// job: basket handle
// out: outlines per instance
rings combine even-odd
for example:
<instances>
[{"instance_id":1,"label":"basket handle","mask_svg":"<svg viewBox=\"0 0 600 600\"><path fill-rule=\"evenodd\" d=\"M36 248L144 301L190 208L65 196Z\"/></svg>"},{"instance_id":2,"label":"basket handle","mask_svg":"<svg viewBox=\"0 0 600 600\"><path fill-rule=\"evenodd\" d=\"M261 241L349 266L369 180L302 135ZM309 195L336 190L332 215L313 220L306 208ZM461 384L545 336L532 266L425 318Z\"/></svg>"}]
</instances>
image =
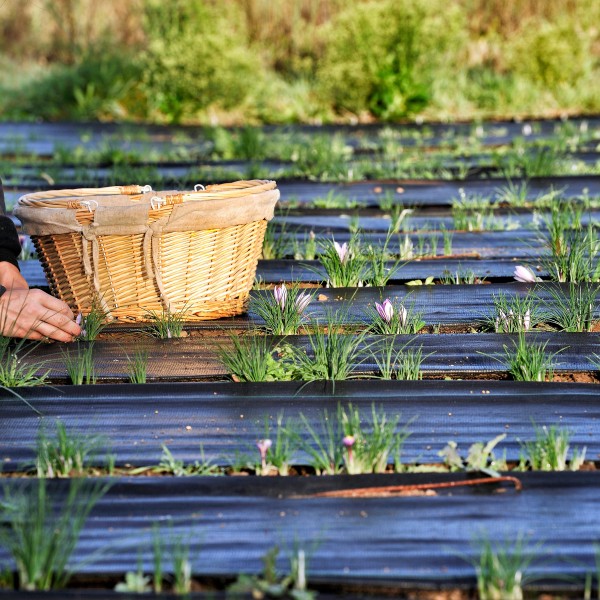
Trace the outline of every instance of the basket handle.
<instances>
[{"instance_id":1,"label":"basket handle","mask_svg":"<svg viewBox=\"0 0 600 600\"><path fill-rule=\"evenodd\" d=\"M138 195L152 191L152 187L148 185L141 186L137 185L128 185L126 186L114 186L99 188L89 188L50 190L25 195L20 199L20 203L26 205L31 201L46 200L57 198L80 196L119 195Z\"/></svg>"}]
</instances>

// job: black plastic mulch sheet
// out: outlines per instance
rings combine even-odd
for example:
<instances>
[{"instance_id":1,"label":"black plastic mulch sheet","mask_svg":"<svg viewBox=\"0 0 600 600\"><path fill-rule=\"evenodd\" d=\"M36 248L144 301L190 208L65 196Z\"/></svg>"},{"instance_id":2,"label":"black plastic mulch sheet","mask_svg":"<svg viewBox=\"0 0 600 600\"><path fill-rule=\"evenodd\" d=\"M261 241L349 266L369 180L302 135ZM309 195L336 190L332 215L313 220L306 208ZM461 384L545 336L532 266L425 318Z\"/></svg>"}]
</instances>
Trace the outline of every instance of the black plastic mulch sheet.
<instances>
[{"instance_id":1,"label":"black plastic mulch sheet","mask_svg":"<svg viewBox=\"0 0 600 600\"><path fill-rule=\"evenodd\" d=\"M507 435L496 447L497 457L506 452L507 460L519 460L521 442L535 440L535 427L556 426L569 430L571 449L587 447L587 460L598 460L600 456L600 409L597 386L592 384L485 381L431 381L411 382L374 380L327 383L278 382L249 384L217 383L78 386L20 389L24 400L4 393L0 404L1 458L5 471L22 470L33 463L38 432L43 429L50 438L54 435L56 419L61 421L72 435L82 434L100 440L92 462L105 465L107 451L114 454L117 465L158 465L165 444L176 458L190 464L203 458L219 465L259 461L256 441L268 436L275 439L279 421L315 446L306 423L325 441L325 414L332 418L339 405L351 405L359 411L368 431L373 408L386 414L388 419L399 418L398 429L405 428L410 434L404 443L401 458L405 464L442 462L439 453L450 441L457 442L460 454L465 458L471 443L486 443L501 434ZM301 449L293 453L292 464L310 464L308 455Z\"/></svg>"},{"instance_id":2,"label":"black plastic mulch sheet","mask_svg":"<svg viewBox=\"0 0 600 600\"><path fill-rule=\"evenodd\" d=\"M483 374L505 375L509 370L507 355L514 355L517 342L517 334L472 333L468 334L429 334L386 336L367 336L360 343L357 350L348 361L356 375L373 375L380 372L379 365L392 347L392 356L404 350L422 351L421 370L425 376L453 375L476 376ZM194 381L226 378L230 373L220 360L220 353L223 348L231 349L233 345L229 338L195 337L179 340L153 340L125 339L117 341L96 341L93 348L94 374L98 381L129 381L130 359L141 346L148 352L147 381ZM536 331L528 334L527 341L542 346L555 370L562 372L587 372L599 369L591 362L595 355L600 355L600 333L555 333ZM39 372L46 372L51 380L67 382L68 378L63 347L40 345L27 352L22 352L22 364L39 366ZM285 337L285 343L305 350L309 357L313 355L310 338L304 334ZM84 352L86 341L69 347L72 358ZM284 342L280 338L269 338L275 354Z\"/></svg>"},{"instance_id":3,"label":"black plastic mulch sheet","mask_svg":"<svg viewBox=\"0 0 600 600\"><path fill-rule=\"evenodd\" d=\"M432 276L436 278L472 273L479 278L488 280L499 279L513 279L515 267L520 263L514 259L443 259L419 259L401 263L392 275L390 282L397 283L422 279ZM327 277L325 272L318 261L288 260L259 260L255 278L266 284L288 282L320 283L326 281ZM46 287L47 283L40 263L36 260L19 261L22 274L31 287ZM544 268L538 269L536 264L536 274L540 277L547 277L547 272ZM395 261L389 261L385 264L390 271L395 265Z\"/></svg>"},{"instance_id":4,"label":"black plastic mulch sheet","mask_svg":"<svg viewBox=\"0 0 600 600\"><path fill-rule=\"evenodd\" d=\"M138 569L139 564L147 572L152 572L152 528L156 523L168 548L179 538L189 543L192 572L198 575L234 576L242 572L261 572L261 557L276 545L282 549L278 567L287 571L294 547L303 547L308 557L307 574L309 582L372 583L393 587L440 584L447 587L460 583L475 583L474 562L480 551L476 540L486 538L494 545L513 543L522 536L525 556L534 559L527 572L542 578L552 576L578 577L581 588L586 574L594 569L595 545L600 535L600 521L597 517L597 491L600 480L597 473L536 474L522 474L523 491L517 493L507 485L500 494L496 486L443 490L434 495L385 498L306 498L316 491L337 490L346 485L362 486L443 482L464 476L433 475L317 478L263 478L257 481L207 478L151 478L118 481L96 505L81 534L71 565L78 572L115 574ZM68 479L51 484L50 493L59 506L69 486ZM24 483L13 481L4 484L13 489ZM164 568L167 572L173 568L167 563Z\"/></svg>"},{"instance_id":5,"label":"black plastic mulch sheet","mask_svg":"<svg viewBox=\"0 0 600 600\"><path fill-rule=\"evenodd\" d=\"M488 179L471 181L421 180L367 181L349 183L316 183L284 181L277 182L281 193L281 203L284 207L287 201L303 202L312 202L316 198L324 198L330 193L344 195L350 199L365 203L370 206L378 206L382 198L387 194L405 206L452 206L452 200L458 198L462 188L467 196L491 196L507 185L507 179ZM526 183L528 190L528 199L534 202L536 198L553 190L562 190L562 197L575 197L583 195L586 189L590 196L600 195L600 176L578 176L550 177L533 177L527 180L512 179L512 183L516 186Z\"/></svg>"},{"instance_id":6,"label":"black plastic mulch sheet","mask_svg":"<svg viewBox=\"0 0 600 600\"><path fill-rule=\"evenodd\" d=\"M459 123L428 123L336 125L313 126L307 125L279 126L266 126L261 128L266 132L307 135L343 135L352 146L363 140L370 144L382 143L381 132L403 141L407 145L421 143L426 146L447 145L468 136L475 136L480 144L487 145L505 144L517 139L525 141L552 138L567 128L571 129L571 135L577 134L588 135L600 126L599 117L572 118L566 121L551 119L546 120L469 122ZM155 149L157 145L168 147L174 144L196 148L200 145L211 146L203 127L97 123L84 124L74 123L1 123L0 128L0 152L18 151L52 156L57 148L84 146L90 148L100 148L117 143L121 146ZM422 141L414 140L414 134L425 135ZM133 142L136 136L141 140Z\"/></svg>"}]
</instances>

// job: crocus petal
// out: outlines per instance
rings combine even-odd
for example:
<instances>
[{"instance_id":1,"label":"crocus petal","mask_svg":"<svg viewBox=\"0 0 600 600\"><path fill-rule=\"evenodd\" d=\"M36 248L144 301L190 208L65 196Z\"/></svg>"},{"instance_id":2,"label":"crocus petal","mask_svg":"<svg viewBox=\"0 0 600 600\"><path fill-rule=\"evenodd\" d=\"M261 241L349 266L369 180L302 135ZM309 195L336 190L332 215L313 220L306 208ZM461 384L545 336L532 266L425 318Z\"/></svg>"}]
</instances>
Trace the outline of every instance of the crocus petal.
<instances>
[{"instance_id":1,"label":"crocus petal","mask_svg":"<svg viewBox=\"0 0 600 600\"><path fill-rule=\"evenodd\" d=\"M310 303L312 299L311 295L307 293L303 292L296 297L295 304L296 311L300 314L302 314L306 308Z\"/></svg>"},{"instance_id":2,"label":"crocus petal","mask_svg":"<svg viewBox=\"0 0 600 600\"><path fill-rule=\"evenodd\" d=\"M287 298L287 289L284 283L275 287L273 291L274 297L276 302L280 307L282 311L285 307L285 305Z\"/></svg>"},{"instance_id":3,"label":"crocus petal","mask_svg":"<svg viewBox=\"0 0 600 600\"><path fill-rule=\"evenodd\" d=\"M334 241L334 247L341 263L345 264L349 256L348 245L347 243L340 244Z\"/></svg>"},{"instance_id":4,"label":"crocus petal","mask_svg":"<svg viewBox=\"0 0 600 600\"><path fill-rule=\"evenodd\" d=\"M393 317L394 311L393 306L389 299L385 299L382 304L376 302L375 305L377 311L382 320L386 322L386 323L390 323Z\"/></svg>"},{"instance_id":5,"label":"crocus petal","mask_svg":"<svg viewBox=\"0 0 600 600\"><path fill-rule=\"evenodd\" d=\"M400 305L398 310L399 314L399 321L401 325L401 326L405 326L407 322L408 318L408 312L406 308L402 305Z\"/></svg>"},{"instance_id":6,"label":"crocus petal","mask_svg":"<svg viewBox=\"0 0 600 600\"><path fill-rule=\"evenodd\" d=\"M258 441L256 445L259 450L261 457L264 457L269 448L272 446L272 440L268 439L263 439Z\"/></svg>"},{"instance_id":7,"label":"crocus petal","mask_svg":"<svg viewBox=\"0 0 600 600\"><path fill-rule=\"evenodd\" d=\"M350 448L354 445L355 441L355 437L353 436L348 435L343 438L342 442L345 447Z\"/></svg>"},{"instance_id":8,"label":"crocus petal","mask_svg":"<svg viewBox=\"0 0 600 600\"><path fill-rule=\"evenodd\" d=\"M521 282L528 283L535 283L537 280L537 278L531 269L521 265L515 267L514 275L514 279Z\"/></svg>"},{"instance_id":9,"label":"crocus petal","mask_svg":"<svg viewBox=\"0 0 600 600\"><path fill-rule=\"evenodd\" d=\"M531 321L531 313L528 309L525 313L523 320L523 327L526 332L530 329Z\"/></svg>"}]
</instances>

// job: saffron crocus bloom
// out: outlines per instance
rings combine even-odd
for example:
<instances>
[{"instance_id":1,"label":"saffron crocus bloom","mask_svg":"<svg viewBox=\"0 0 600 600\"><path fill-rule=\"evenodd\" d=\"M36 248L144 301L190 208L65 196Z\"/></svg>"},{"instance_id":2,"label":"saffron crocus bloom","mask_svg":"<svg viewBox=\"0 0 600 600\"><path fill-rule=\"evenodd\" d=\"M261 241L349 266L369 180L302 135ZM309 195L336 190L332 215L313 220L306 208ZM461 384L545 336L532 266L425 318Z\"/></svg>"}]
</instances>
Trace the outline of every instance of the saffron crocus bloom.
<instances>
[{"instance_id":1,"label":"saffron crocus bloom","mask_svg":"<svg viewBox=\"0 0 600 600\"><path fill-rule=\"evenodd\" d=\"M527 310L524 315L523 320L523 327L526 332L530 329L531 321L531 311Z\"/></svg>"},{"instance_id":2,"label":"saffron crocus bloom","mask_svg":"<svg viewBox=\"0 0 600 600\"><path fill-rule=\"evenodd\" d=\"M261 463L263 471L267 470L266 469L266 455L268 450L272 445L272 439L262 439L257 442L257 447L259 451L261 459Z\"/></svg>"},{"instance_id":3,"label":"saffron crocus bloom","mask_svg":"<svg viewBox=\"0 0 600 600\"><path fill-rule=\"evenodd\" d=\"M392 304L390 300L386 298L381 305L376 302L375 305L377 311L382 320L383 320L387 323L390 323L393 317L394 313L394 309Z\"/></svg>"},{"instance_id":4,"label":"saffron crocus bloom","mask_svg":"<svg viewBox=\"0 0 600 600\"><path fill-rule=\"evenodd\" d=\"M407 322L408 318L408 312L406 308L402 305L398 306L399 322L401 326L405 326Z\"/></svg>"},{"instance_id":5,"label":"saffron crocus bloom","mask_svg":"<svg viewBox=\"0 0 600 600\"><path fill-rule=\"evenodd\" d=\"M280 306L281 310L284 310L287 297L287 289L284 283L275 287L273 291L274 296L276 303Z\"/></svg>"},{"instance_id":6,"label":"saffron crocus bloom","mask_svg":"<svg viewBox=\"0 0 600 600\"><path fill-rule=\"evenodd\" d=\"M348 259L350 254L349 252L349 248L347 243L340 244L334 241L334 247L341 263L344 264L346 263Z\"/></svg>"},{"instance_id":7,"label":"saffron crocus bloom","mask_svg":"<svg viewBox=\"0 0 600 600\"><path fill-rule=\"evenodd\" d=\"M310 303L312 299L311 295L305 292L301 292L296 298L294 303L296 310L298 314L302 314L306 308Z\"/></svg>"},{"instance_id":8,"label":"saffron crocus bloom","mask_svg":"<svg viewBox=\"0 0 600 600\"><path fill-rule=\"evenodd\" d=\"M348 453L348 464L352 465L353 461L353 453L352 448L355 442L355 437L350 435L348 435L343 438L342 442L346 449Z\"/></svg>"},{"instance_id":9,"label":"saffron crocus bloom","mask_svg":"<svg viewBox=\"0 0 600 600\"><path fill-rule=\"evenodd\" d=\"M514 277L517 281L527 283L534 283L538 281L538 279L530 268L521 265L517 265L514 272Z\"/></svg>"}]
</instances>

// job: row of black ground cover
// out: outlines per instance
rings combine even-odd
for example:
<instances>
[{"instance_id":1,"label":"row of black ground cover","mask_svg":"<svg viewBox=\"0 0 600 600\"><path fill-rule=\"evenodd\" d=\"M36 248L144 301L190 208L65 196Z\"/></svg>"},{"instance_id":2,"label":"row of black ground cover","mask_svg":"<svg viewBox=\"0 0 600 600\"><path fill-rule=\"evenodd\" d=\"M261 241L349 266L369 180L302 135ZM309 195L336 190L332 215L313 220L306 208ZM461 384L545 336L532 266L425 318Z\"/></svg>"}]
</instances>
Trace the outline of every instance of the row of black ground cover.
<instances>
[{"instance_id":1,"label":"row of black ground cover","mask_svg":"<svg viewBox=\"0 0 600 600\"><path fill-rule=\"evenodd\" d=\"M171 534L189 539L192 570L196 575L233 577L242 572L253 572L261 570L261 557L275 545L284 545L284 551L293 551L293 539L308 552L308 582L371 584L393 589L413 585L474 584L475 538L485 536L495 540L516 539L521 535L526 541L525 555L536 557L530 570L546 581L553 576L570 576L581 588L586 574L594 569L594 545L600 537L600 527L596 518L598 473L552 474L530 473L520 475L524 490L517 492L509 485L499 494L497 486L479 486L439 490L437 495L384 498L310 498L312 493L349 487L445 482L458 479L456 475L409 475L320 478L215 479L202 477L189 479L151 478L117 480L96 506L83 531L73 562L90 560L80 566L79 572L120 576L127 570L136 571L140 562L147 573L152 571L152 526L157 522L167 536ZM69 480L50 482L49 493L60 500L68 491ZM24 483L12 480L2 484L15 489ZM567 588L564 579L553 585Z\"/></svg>"},{"instance_id":2,"label":"row of black ground cover","mask_svg":"<svg viewBox=\"0 0 600 600\"><path fill-rule=\"evenodd\" d=\"M377 180L343 183L334 183L280 180L278 184L282 198L280 206L284 208L288 202L303 204L310 204L317 198L323 198L330 194L338 194L347 197L350 202L357 201L368 207L378 207L382 198L386 196L405 206L451 206L454 199L458 198L462 189L467 196L494 196L500 188L507 185L506 177L492 179L456 180ZM526 181L528 199L534 203L537 198L546 194L551 190L561 190L562 198L575 199L587 194L591 196L600 196L600 177L591 175L572 175L574 176L534 177L523 180L515 178L512 182L516 187ZM20 195L28 190L22 184L6 187L7 204L14 204ZM84 183L79 181L48 184L42 186L37 184L32 188L37 191L49 189L76 188ZM188 182L176 180L162 182L166 189L201 183L196 180ZM122 184L133 182L118 182ZM136 182L142 184L147 182Z\"/></svg>"},{"instance_id":3,"label":"row of black ground cover","mask_svg":"<svg viewBox=\"0 0 600 600\"><path fill-rule=\"evenodd\" d=\"M519 461L521 442L535 439L535 427L563 427L570 431L571 447L587 448L587 460L596 461L600 458L600 412L596 387L585 384L487 381L348 381L343 382L291 382L244 384L220 383L72 386L20 390L22 400L4 392L0 408L2 435L2 460L5 472L18 471L33 463L37 436L42 429L52 436L56 419L62 422L73 435L99 436L102 443L95 460L100 464L105 463L107 453L114 453L117 465L151 466L160 463L164 443L176 458L190 464L200 459L202 446L205 459L220 465L229 465L245 455L253 462L259 461L256 441L266 436L265 425L268 420L271 436L276 434L278 417L308 440L309 432L301 417L320 435L325 435L325 409L332 418L339 405L358 408L368 424L373 406L384 411L391 420L397 414L410 435L403 444L402 463L442 463L439 453L449 441L454 441L465 456L470 445L476 442L488 442L504 432L507 436L497 448L498 457L505 451L507 460ZM300 451L297 464L309 464L307 455Z\"/></svg>"},{"instance_id":4,"label":"row of black ground cover","mask_svg":"<svg viewBox=\"0 0 600 600\"><path fill-rule=\"evenodd\" d=\"M554 139L561 133L567 137L580 134L593 136L593 132L600 127L599 117L590 116L566 121L556 119L542 120L529 120L521 122L507 121L488 122L479 124L467 123L386 124L305 126L266 126L261 129L266 133L321 135L341 135L350 142L357 141L377 142L382 131L395 135L407 145L421 143L426 146L438 146L450 143L456 138L475 138L478 143L485 145L507 144L515 139L534 140ZM81 146L92 148L102 143L118 141L119 147L139 147L146 149L172 145L185 146L210 141L203 127L168 127L130 124L66 123L5 123L0 124L1 151L10 152L17 148L22 152L50 155L58 148Z\"/></svg>"}]
</instances>

